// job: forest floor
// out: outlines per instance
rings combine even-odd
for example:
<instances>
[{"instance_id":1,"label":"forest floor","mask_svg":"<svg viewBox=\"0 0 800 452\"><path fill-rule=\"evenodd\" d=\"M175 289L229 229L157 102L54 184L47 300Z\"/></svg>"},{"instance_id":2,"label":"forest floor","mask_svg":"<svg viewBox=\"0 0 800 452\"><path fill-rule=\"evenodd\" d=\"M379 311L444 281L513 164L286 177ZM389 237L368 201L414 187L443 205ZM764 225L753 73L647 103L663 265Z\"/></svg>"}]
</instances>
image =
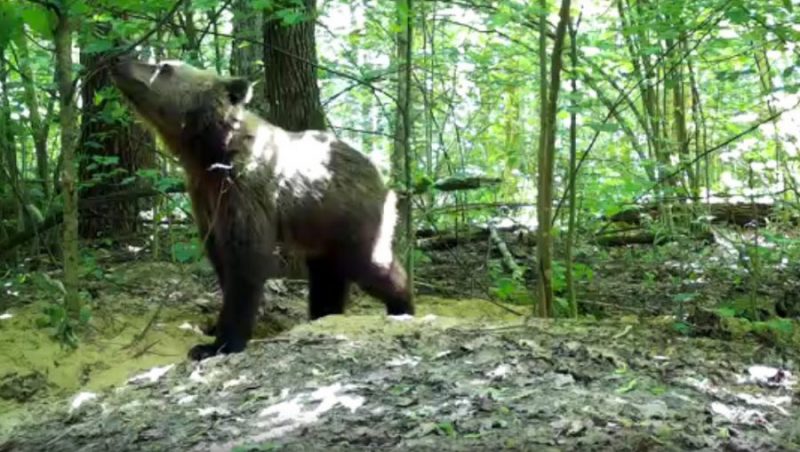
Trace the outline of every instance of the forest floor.
<instances>
[{"instance_id":1,"label":"forest floor","mask_svg":"<svg viewBox=\"0 0 800 452\"><path fill-rule=\"evenodd\" d=\"M245 353L194 363L183 359L191 344L209 340L200 331L218 299L207 279L176 265L143 262L104 266L107 276L85 284L93 294L91 331L81 339L78 349L61 348L50 337L41 313L48 296L40 284L13 285L14 304L0 307L5 314L0 322L0 450L434 450L534 449L539 450L796 450L800 449L799 350L769 342L764 335L681 334L674 316L651 312L642 301L653 303L663 276L647 274L670 266L638 258L636 265L618 259L603 271L613 275L597 293L609 292L609 298L593 297L602 306L619 300L623 313L612 319L544 321L517 316L507 309L523 312L526 308L472 299L445 299L420 295L416 318L387 318L374 301L357 296L348 314L306 323L302 291L283 283L269 286L273 304L269 323L262 322L256 339ZM691 282L679 276L669 289L680 295ZM693 288L695 292L721 295L720 287Z\"/></svg>"}]
</instances>

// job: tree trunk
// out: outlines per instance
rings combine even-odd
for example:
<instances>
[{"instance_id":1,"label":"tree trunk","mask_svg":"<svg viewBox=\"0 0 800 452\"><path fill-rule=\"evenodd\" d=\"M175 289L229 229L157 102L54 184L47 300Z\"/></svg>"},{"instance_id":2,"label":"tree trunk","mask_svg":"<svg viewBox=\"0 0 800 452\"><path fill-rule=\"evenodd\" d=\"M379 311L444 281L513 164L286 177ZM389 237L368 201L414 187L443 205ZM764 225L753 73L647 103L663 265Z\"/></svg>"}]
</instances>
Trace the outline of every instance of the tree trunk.
<instances>
[{"instance_id":1,"label":"tree trunk","mask_svg":"<svg viewBox=\"0 0 800 452\"><path fill-rule=\"evenodd\" d=\"M200 50L199 51L198 31L194 19L194 8L192 4L192 0L183 0L182 10L178 17L181 22L184 35L186 40L184 46L189 62L194 65L202 66Z\"/></svg>"},{"instance_id":2,"label":"tree trunk","mask_svg":"<svg viewBox=\"0 0 800 452\"><path fill-rule=\"evenodd\" d=\"M5 59L0 59L0 195L13 195L14 202L12 208L18 219L17 226L18 231L24 228L23 216L24 208L24 202L19 193L18 170L16 158L15 135L12 129L12 124L10 116L10 102L8 96L8 86L7 81L8 69L5 63ZM7 186L10 193L2 193Z\"/></svg>"},{"instance_id":3,"label":"tree trunk","mask_svg":"<svg viewBox=\"0 0 800 452\"><path fill-rule=\"evenodd\" d=\"M552 287L550 277L551 257L540 244L548 241L550 226L549 216L546 212L547 208L544 196L548 182L546 175L547 171L546 153L547 144L548 118L547 107L548 103L547 66L547 16L548 6L546 0L539 0L540 13L539 22L539 91L540 113L539 122L540 128L539 133L537 157L537 260L536 264L537 284L537 311L540 316L549 317L550 307L552 303Z\"/></svg>"},{"instance_id":4,"label":"tree trunk","mask_svg":"<svg viewBox=\"0 0 800 452\"><path fill-rule=\"evenodd\" d=\"M552 207L557 105L560 88L562 61L562 53L569 16L570 0L562 0L554 43L550 70L549 85L544 61L546 61L546 0L540 0L542 11L540 30L540 59L542 67L541 72L540 91L543 96L539 101L545 104L541 108L541 131L538 163L539 163L537 183L537 260L538 314L543 317L553 317L554 311L552 279L552 251L553 247L552 230Z\"/></svg>"},{"instance_id":5,"label":"tree trunk","mask_svg":"<svg viewBox=\"0 0 800 452\"><path fill-rule=\"evenodd\" d=\"M25 99L29 113L30 124L35 148L37 165L37 176L41 185L45 198L49 198L49 166L47 148L48 128L45 122L42 121L40 110L40 105L36 93L36 89L34 76L31 66L27 38L23 37L17 41L18 45L18 64L22 77Z\"/></svg>"},{"instance_id":6,"label":"tree trunk","mask_svg":"<svg viewBox=\"0 0 800 452\"><path fill-rule=\"evenodd\" d=\"M411 133L410 109L411 103L411 48L413 41L413 29L411 20L412 10L412 0L397 0L396 7L398 23L398 31L396 37L396 59L398 68L397 99L397 108L395 118L394 145L391 157L391 164L392 186L397 187L404 187L403 195L399 197L398 208L399 218L395 246L396 253L404 258L409 281L413 281L413 265L412 252L414 241L414 230L412 223L410 183L411 177L410 173L411 151L410 141Z\"/></svg>"},{"instance_id":7,"label":"tree trunk","mask_svg":"<svg viewBox=\"0 0 800 452\"><path fill-rule=\"evenodd\" d=\"M272 123L291 131L314 129L321 130L325 128L325 118L321 107L316 68L317 63L315 37L316 1L312 0L303 0L303 19L300 23L285 25L276 13L285 8L292 8L297 2L285 0L275 2L273 6L265 12L264 33L265 94L268 107L266 119Z\"/></svg>"},{"instance_id":8,"label":"tree trunk","mask_svg":"<svg viewBox=\"0 0 800 452\"><path fill-rule=\"evenodd\" d=\"M155 167L155 142L153 136L137 122L124 118L116 118L104 112L112 106L107 100L95 101L97 94L108 87L112 86L109 71L101 66L106 55L102 53L89 53L82 52L80 56L82 65L86 68L88 76L82 81L81 94L83 108L80 141L80 179L85 187L80 194L89 197L120 190L119 184L127 178L135 176L138 170ZM137 202L121 202L105 205L100 209L82 213L79 231L82 238L110 237L136 232L138 224L137 216L140 209L146 207ZM107 23L97 26L100 36L107 33Z\"/></svg>"},{"instance_id":9,"label":"tree trunk","mask_svg":"<svg viewBox=\"0 0 800 452\"><path fill-rule=\"evenodd\" d=\"M251 81L255 82L262 78L263 69L262 64L264 56L264 49L258 44L261 40L263 19L261 11L250 7L250 0L234 0L231 4L233 15L232 23L233 27L233 35L231 53L231 75L246 77ZM265 83L258 83L254 86L253 97L247 107L262 115L266 115L267 111L265 97Z\"/></svg>"},{"instance_id":10,"label":"tree trunk","mask_svg":"<svg viewBox=\"0 0 800 452\"><path fill-rule=\"evenodd\" d=\"M577 100L578 96L577 87L578 60L577 43L577 23L574 27L570 21L569 27L570 41L570 59L572 69L571 86L572 96L570 114L570 122L569 174L568 178L569 184L569 207L565 254L566 268L567 301L573 318L578 318L578 310L573 271L573 249L575 238L576 219L577 163Z\"/></svg>"},{"instance_id":11,"label":"tree trunk","mask_svg":"<svg viewBox=\"0 0 800 452\"><path fill-rule=\"evenodd\" d=\"M75 154L76 139L78 132L76 108L73 83L72 58L72 26L67 4L62 4L58 13L54 36L56 57L55 67L59 94L61 141L63 164L63 174L61 179L64 209L63 248L65 300L65 308L70 318L78 319L81 307L78 291L79 254L78 249L78 211L77 172Z\"/></svg>"}]
</instances>

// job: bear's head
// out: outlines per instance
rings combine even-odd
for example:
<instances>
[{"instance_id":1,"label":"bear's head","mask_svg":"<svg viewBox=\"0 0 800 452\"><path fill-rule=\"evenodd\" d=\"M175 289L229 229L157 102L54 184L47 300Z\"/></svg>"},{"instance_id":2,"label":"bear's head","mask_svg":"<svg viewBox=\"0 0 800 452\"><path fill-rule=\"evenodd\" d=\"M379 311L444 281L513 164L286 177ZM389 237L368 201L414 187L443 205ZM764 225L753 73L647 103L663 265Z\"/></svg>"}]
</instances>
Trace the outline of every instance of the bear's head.
<instances>
[{"instance_id":1,"label":"bear's head","mask_svg":"<svg viewBox=\"0 0 800 452\"><path fill-rule=\"evenodd\" d=\"M154 64L133 60L122 60L112 66L111 73L114 83L140 116L156 130L168 144L200 142L210 145L219 140L225 142L241 117L245 106L252 96L252 85L246 78L221 76L212 70L203 70L179 61L166 61Z\"/></svg>"}]
</instances>

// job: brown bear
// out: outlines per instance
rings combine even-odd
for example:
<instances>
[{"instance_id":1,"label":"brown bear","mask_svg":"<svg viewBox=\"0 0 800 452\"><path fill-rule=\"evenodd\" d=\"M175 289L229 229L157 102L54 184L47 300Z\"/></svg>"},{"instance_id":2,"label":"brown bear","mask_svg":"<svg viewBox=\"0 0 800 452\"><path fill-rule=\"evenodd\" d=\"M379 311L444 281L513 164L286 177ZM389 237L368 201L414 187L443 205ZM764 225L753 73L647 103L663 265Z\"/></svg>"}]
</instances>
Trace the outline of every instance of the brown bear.
<instances>
[{"instance_id":1,"label":"brown bear","mask_svg":"<svg viewBox=\"0 0 800 452\"><path fill-rule=\"evenodd\" d=\"M351 281L368 293L384 302L388 315L414 314L406 273L391 251L396 217L396 195L384 185L378 169L367 157L326 131L287 132L245 109L252 93L252 84L244 78L226 77L173 60L154 64L122 58L114 63L111 72L115 84L140 117L155 130L184 167L195 219L223 293L223 305L214 330L215 342L193 346L188 355L197 361L216 354L242 351L250 339L264 283L277 271L275 250L278 243L300 253L305 258L309 280L309 318L314 319L327 315L343 313Z\"/></svg>"}]
</instances>

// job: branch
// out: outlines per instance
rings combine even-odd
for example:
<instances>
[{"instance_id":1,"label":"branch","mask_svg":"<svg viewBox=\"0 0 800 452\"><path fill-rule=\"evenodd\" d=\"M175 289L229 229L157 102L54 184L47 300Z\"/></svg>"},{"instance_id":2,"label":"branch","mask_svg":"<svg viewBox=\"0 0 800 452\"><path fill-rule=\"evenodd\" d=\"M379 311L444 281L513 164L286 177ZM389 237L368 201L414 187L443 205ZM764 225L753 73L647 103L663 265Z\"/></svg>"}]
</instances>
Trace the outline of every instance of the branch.
<instances>
[{"instance_id":1,"label":"branch","mask_svg":"<svg viewBox=\"0 0 800 452\"><path fill-rule=\"evenodd\" d=\"M743 131L731 137L717 145L695 156L692 160L681 163L676 170L661 177L650 187L642 193L636 196L633 200L634 204L647 194L659 186L663 182L672 178L691 165L722 148L723 148L756 130L766 123L773 121L781 116L786 112L791 111L800 106L800 101L793 106L775 113L755 123Z\"/></svg>"},{"instance_id":2,"label":"branch","mask_svg":"<svg viewBox=\"0 0 800 452\"><path fill-rule=\"evenodd\" d=\"M712 20L713 14L694 30L699 30L710 24L714 26L709 26L705 34L700 37L693 46L689 49L671 66L667 69L656 79L656 83L659 83L666 79L694 50L696 50L706 37L710 35L714 27L725 18L725 13L734 1L726 0L724 4L718 11L719 15L716 20ZM574 188L576 177L583 166L583 164L596 143L602 131L597 129L588 147L582 152L574 173L570 179L568 188L563 193L555 210L552 220L554 224L570 190ZM605 125L613 114L614 110L620 106L626 97L646 81L646 78L641 78L632 86L621 93L619 97L613 106L613 109L608 112L601 124ZM660 65L677 47L678 40L672 45L657 59L655 65ZM632 100L638 99L642 94L640 94Z\"/></svg>"},{"instance_id":3,"label":"branch","mask_svg":"<svg viewBox=\"0 0 800 452\"><path fill-rule=\"evenodd\" d=\"M163 191L148 188L118 191L110 194L89 198L79 198L79 210L85 210L105 203L132 200L144 197L151 197L163 194L176 193L181 193L185 191L183 184L176 184L174 187L170 187ZM39 234L60 224L63 220L63 212L61 208L56 208L39 224L33 225L27 229L16 234L8 238L0 243L0 255L22 244L35 237Z\"/></svg>"}]
</instances>

